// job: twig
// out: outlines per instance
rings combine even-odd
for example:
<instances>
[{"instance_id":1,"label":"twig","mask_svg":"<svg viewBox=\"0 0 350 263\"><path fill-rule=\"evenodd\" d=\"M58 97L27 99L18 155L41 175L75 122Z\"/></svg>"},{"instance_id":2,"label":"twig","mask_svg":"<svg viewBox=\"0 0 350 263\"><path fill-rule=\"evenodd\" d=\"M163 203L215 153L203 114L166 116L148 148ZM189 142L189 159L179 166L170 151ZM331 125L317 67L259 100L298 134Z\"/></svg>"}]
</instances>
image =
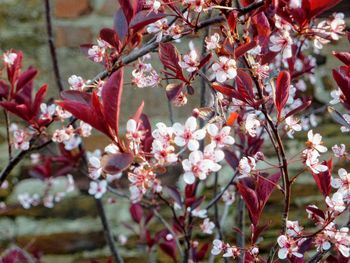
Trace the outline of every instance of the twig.
<instances>
[{"instance_id":1,"label":"twig","mask_svg":"<svg viewBox=\"0 0 350 263\"><path fill-rule=\"evenodd\" d=\"M10 140L10 134L9 127L10 123L9 116L6 110L4 109L5 122L6 128L6 133L8 146L8 150L9 162L12 158L12 148Z\"/></svg>"},{"instance_id":2,"label":"twig","mask_svg":"<svg viewBox=\"0 0 350 263\"><path fill-rule=\"evenodd\" d=\"M206 207L206 210L210 209L222 196L224 193L229 187L231 185L238 174L238 172L236 172L232 177L231 179L223 189L210 201Z\"/></svg>"},{"instance_id":3,"label":"twig","mask_svg":"<svg viewBox=\"0 0 350 263\"><path fill-rule=\"evenodd\" d=\"M156 216L167 229L172 235L175 240L177 246L181 257L183 257L183 253L181 245L178 238L176 234L171 227L167 222L162 216L161 213L160 215L156 209L153 209L153 212Z\"/></svg>"},{"instance_id":4,"label":"twig","mask_svg":"<svg viewBox=\"0 0 350 263\"><path fill-rule=\"evenodd\" d=\"M116 248L113 235L109 225L108 222L103 205L102 201L99 199L95 199L99 215L100 215L101 222L103 226L105 237L109 247L111 251L113 256L117 263L123 263L124 261L119 252Z\"/></svg>"},{"instance_id":5,"label":"twig","mask_svg":"<svg viewBox=\"0 0 350 263\"><path fill-rule=\"evenodd\" d=\"M242 232L238 232L237 235L237 246L244 249L245 245L244 226L245 226L244 222L245 212L244 214L245 209L245 205L243 199L241 198L240 197L238 201L237 218L237 228ZM244 253L242 253L238 259L237 263L238 262L240 263L244 262Z\"/></svg>"},{"instance_id":6,"label":"twig","mask_svg":"<svg viewBox=\"0 0 350 263\"><path fill-rule=\"evenodd\" d=\"M53 68L56 82L59 92L63 91L63 83L62 85L60 73L58 65L56 49L52 30L51 11L50 0L44 0L45 4L46 22L47 29L48 41Z\"/></svg>"}]
</instances>

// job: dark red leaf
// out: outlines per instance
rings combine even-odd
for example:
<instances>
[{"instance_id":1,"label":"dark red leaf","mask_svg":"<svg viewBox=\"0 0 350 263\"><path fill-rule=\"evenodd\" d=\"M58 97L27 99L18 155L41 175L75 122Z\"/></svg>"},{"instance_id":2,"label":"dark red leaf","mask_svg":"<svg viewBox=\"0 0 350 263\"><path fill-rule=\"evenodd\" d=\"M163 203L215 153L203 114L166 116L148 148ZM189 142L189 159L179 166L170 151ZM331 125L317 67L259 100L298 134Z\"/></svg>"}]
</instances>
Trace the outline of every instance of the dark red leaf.
<instances>
[{"instance_id":1,"label":"dark red leaf","mask_svg":"<svg viewBox=\"0 0 350 263\"><path fill-rule=\"evenodd\" d=\"M177 262L176 255L176 246L175 241L167 241L160 244L159 245L159 246L161 249L163 251L172 258L175 263Z\"/></svg>"},{"instance_id":2,"label":"dark red leaf","mask_svg":"<svg viewBox=\"0 0 350 263\"><path fill-rule=\"evenodd\" d=\"M257 44L255 40L252 40L252 41L245 43L237 47L234 52L235 58L237 59L243 55L250 50L254 48Z\"/></svg>"},{"instance_id":3,"label":"dark red leaf","mask_svg":"<svg viewBox=\"0 0 350 263\"><path fill-rule=\"evenodd\" d=\"M333 52L334 57L335 56L346 65L349 66L350 66L350 52Z\"/></svg>"},{"instance_id":4,"label":"dark red leaf","mask_svg":"<svg viewBox=\"0 0 350 263\"><path fill-rule=\"evenodd\" d=\"M239 93L245 98L247 102L251 102L252 103L254 99L253 82L253 81L250 75L242 70L238 70L237 72L236 83L238 93Z\"/></svg>"},{"instance_id":5,"label":"dark red leaf","mask_svg":"<svg viewBox=\"0 0 350 263\"><path fill-rule=\"evenodd\" d=\"M32 85L29 83L33 82L33 81L36 76L38 72L34 67L29 67L28 69L19 76L16 86L16 92L17 92L22 89L25 85Z\"/></svg>"},{"instance_id":6,"label":"dark red leaf","mask_svg":"<svg viewBox=\"0 0 350 263\"><path fill-rule=\"evenodd\" d=\"M110 76L108 80L104 85L102 89L103 113L108 124L113 131L114 129L116 135L118 135L119 116L121 99L123 88L123 67Z\"/></svg>"},{"instance_id":7,"label":"dark red leaf","mask_svg":"<svg viewBox=\"0 0 350 263\"><path fill-rule=\"evenodd\" d=\"M144 108L144 101L142 101L134 115L133 118L136 122L139 122L140 119Z\"/></svg>"},{"instance_id":8,"label":"dark red leaf","mask_svg":"<svg viewBox=\"0 0 350 263\"><path fill-rule=\"evenodd\" d=\"M176 99L180 94L185 86L186 85L182 82L177 84L176 83L172 83L167 85L166 88L166 94L169 101L172 101Z\"/></svg>"},{"instance_id":9,"label":"dark red leaf","mask_svg":"<svg viewBox=\"0 0 350 263\"><path fill-rule=\"evenodd\" d=\"M109 155L105 155L102 159L102 160L104 171L110 174L115 174L119 173L123 171L129 167L133 161L133 155L130 153L124 153L120 152L115 154Z\"/></svg>"},{"instance_id":10,"label":"dark red leaf","mask_svg":"<svg viewBox=\"0 0 350 263\"><path fill-rule=\"evenodd\" d=\"M236 170L238 166L239 162L239 160L234 152L230 150L226 149L224 149L226 163L227 162L233 170Z\"/></svg>"},{"instance_id":11,"label":"dark red leaf","mask_svg":"<svg viewBox=\"0 0 350 263\"><path fill-rule=\"evenodd\" d=\"M290 74L286 71L281 71L277 77L275 95L275 103L278 114L278 118L279 120L282 110L286 104L289 96L290 82Z\"/></svg>"},{"instance_id":12,"label":"dark red leaf","mask_svg":"<svg viewBox=\"0 0 350 263\"><path fill-rule=\"evenodd\" d=\"M310 5L310 12L308 13L308 17L311 18L315 17L328 10L336 5L342 1L343 0L308 0L308 1Z\"/></svg>"},{"instance_id":13,"label":"dark red leaf","mask_svg":"<svg viewBox=\"0 0 350 263\"><path fill-rule=\"evenodd\" d=\"M124 41L125 38L128 33L128 22L126 18L122 9L118 9L115 14L114 17L114 29L117 33L119 37L120 41Z\"/></svg>"},{"instance_id":14,"label":"dark red leaf","mask_svg":"<svg viewBox=\"0 0 350 263\"><path fill-rule=\"evenodd\" d=\"M285 117L286 118L290 116L292 116L300 112L305 110L306 109L310 106L312 102L311 100L308 100L296 108L287 113Z\"/></svg>"},{"instance_id":15,"label":"dark red leaf","mask_svg":"<svg viewBox=\"0 0 350 263\"><path fill-rule=\"evenodd\" d=\"M174 187L168 186L166 186L165 189L168 194L177 204L181 206L182 205L182 201L180 192Z\"/></svg>"},{"instance_id":16,"label":"dark red leaf","mask_svg":"<svg viewBox=\"0 0 350 263\"><path fill-rule=\"evenodd\" d=\"M269 177L265 178L260 175L257 180L257 185L256 190L260 205L260 210L262 211L268 199L272 193L272 192L276 186L276 185L278 181L281 176L282 175L278 172L279 173L274 174Z\"/></svg>"},{"instance_id":17,"label":"dark red leaf","mask_svg":"<svg viewBox=\"0 0 350 263\"><path fill-rule=\"evenodd\" d=\"M7 98L9 93L9 87L4 80L0 80L0 101L2 97L3 98Z\"/></svg>"},{"instance_id":18,"label":"dark red leaf","mask_svg":"<svg viewBox=\"0 0 350 263\"><path fill-rule=\"evenodd\" d=\"M348 71L350 72L350 68L343 66L345 67L341 67L338 69L333 69L333 77L334 79L337 83L343 94L345 98L344 104L349 108L350 108L350 74L349 75Z\"/></svg>"},{"instance_id":19,"label":"dark red leaf","mask_svg":"<svg viewBox=\"0 0 350 263\"><path fill-rule=\"evenodd\" d=\"M174 45L170 43L160 43L159 48L159 57L161 61L165 68L170 70L174 72L179 79L184 79L182 71L182 68L179 66L180 56L178 51Z\"/></svg>"},{"instance_id":20,"label":"dark red leaf","mask_svg":"<svg viewBox=\"0 0 350 263\"><path fill-rule=\"evenodd\" d=\"M139 1L133 0L119 0L119 3L122 9L128 23L128 25L136 13L137 9L137 2Z\"/></svg>"},{"instance_id":21,"label":"dark red leaf","mask_svg":"<svg viewBox=\"0 0 350 263\"><path fill-rule=\"evenodd\" d=\"M312 175L315 181L317 186L321 192L324 196L325 197L329 196L331 189L331 185L332 165L332 159L331 159L327 161L323 161L322 164L327 166L328 168L328 170L324 172L320 172L317 174L316 174L312 172Z\"/></svg>"},{"instance_id":22,"label":"dark red leaf","mask_svg":"<svg viewBox=\"0 0 350 263\"><path fill-rule=\"evenodd\" d=\"M246 186L242 183L237 183L237 189L238 191L241 195L247 207L249 212L249 216L253 225L257 225L260 214L259 207L259 203L258 198L255 191Z\"/></svg>"},{"instance_id":23,"label":"dark red leaf","mask_svg":"<svg viewBox=\"0 0 350 263\"><path fill-rule=\"evenodd\" d=\"M56 101L56 104L60 106L69 112L78 119L79 119L89 124L96 129L109 136L112 137L105 123L103 115L99 115L94 109L92 103L92 95L83 92L77 91L65 91L61 93L61 97L65 100L61 101Z\"/></svg>"},{"instance_id":24,"label":"dark red leaf","mask_svg":"<svg viewBox=\"0 0 350 263\"><path fill-rule=\"evenodd\" d=\"M119 51L121 43L120 42L118 35L113 29L107 28L103 28L100 32L100 38L108 43Z\"/></svg>"},{"instance_id":25,"label":"dark red leaf","mask_svg":"<svg viewBox=\"0 0 350 263\"><path fill-rule=\"evenodd\" d=\"M205 243L201 246L201 247L197 253L196 251L195 258L195 262L199 262L203 261L208 250L211 245L212 244L207 242Z\"/></svg>"},{"instance_id":26,"label":"dark red leaf","mask_svg":"<svg viewBox=\"0 0 350 263\"><path fill-rule=\"evenodd\" d=\"M129 28L135 31L133 32L136 32L142 29L146 26L159 20L167 16L163 13L158 13L150 12L146 10L145 10L136 14L136 16L131 20Z\"/></svg>"},{"instance_id":27,"label":"dark red leaf","mask_svg":"<svg viewBox=\"0 0 350 263\"><path fill-rule=\"evenodd\" d=\"M199 67L198 65L198 69L200 69L206 65L210 60L212 56L212 54L210 53L204 57L200 62Z\"/></svg>"},{"instance_id":28,"label":"dark red leaf","mask_svg":"<svg viewBox=\"0 0 350 263\"><path fill-rule=\"evenodd\" d=\"M32 107L31 113L33 114L33 117L36 117L40 110L40 106L43 101L46 94L48 88L47 84L45 84L39 89L35 96L34 101Z\"/></svg>"},{"instance_id":29,"label":"dark red leaf","mask_svg":"<svg viewBox=\"0 0 350 263\"><path fill-rule=\"evenodd\" d=\"M132 218L136 223L140 224L141 221L143 217L143 209L141 205L139 204L131 204L129 211L130 211L130 214Z\"/></svg>"}]
</instances>

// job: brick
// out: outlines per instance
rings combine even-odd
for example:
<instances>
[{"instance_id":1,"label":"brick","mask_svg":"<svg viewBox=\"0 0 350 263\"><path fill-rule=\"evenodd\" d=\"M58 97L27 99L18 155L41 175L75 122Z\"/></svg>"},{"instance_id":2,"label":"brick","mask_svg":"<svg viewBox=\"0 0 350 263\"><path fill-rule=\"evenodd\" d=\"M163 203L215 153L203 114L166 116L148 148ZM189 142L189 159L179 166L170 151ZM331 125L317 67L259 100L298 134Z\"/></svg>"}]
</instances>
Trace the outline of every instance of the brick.
<instances>
[{"instance_id":1,"label":"brick","mask_svg":"<svg viewBox=\"0 0 350 263\"><path fill-rule=\"evenodd\" d=\"M119 5L118 1L114 0L103 0L103 2L99 4L99 5L97 8L97 12L99 15L108 16L113 16L119 6Z\"/></svg>"},{"instance_id":2,"label":"brick","mask_svg":"<svg viewBox=\"0 0 350 263\"><path fill-rule=\"evenodd\" d=\"M63 25L58 25L60 26L56 26L56 43L57 47L78 47L82 44L92 43L94 34L93 33L90 27L81 26Z\"/></svg>"},{"instance_id":3,"label":"brick","mask_svg":"<svg viewBox=\"0 0 350 263\"><path fill-rule=\"evenodd\" d=\"M56 17L59 18L76 18L83 15L89 14L92 10L90 0L55 0L54 12Z\"/></svg>"}]
</instances>

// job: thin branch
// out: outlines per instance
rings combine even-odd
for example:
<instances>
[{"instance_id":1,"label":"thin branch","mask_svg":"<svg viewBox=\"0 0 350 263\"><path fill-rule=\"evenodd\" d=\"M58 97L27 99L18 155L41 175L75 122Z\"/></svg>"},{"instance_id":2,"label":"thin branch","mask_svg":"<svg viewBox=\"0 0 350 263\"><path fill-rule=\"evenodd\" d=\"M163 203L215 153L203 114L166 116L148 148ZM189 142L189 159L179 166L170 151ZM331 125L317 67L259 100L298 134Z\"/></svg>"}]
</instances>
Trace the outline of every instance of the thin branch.
<instances>
[{"instance_id":1,"label":"thin branch","mask_svg":"<svg viewBox=\"0 0 350 263\"><path fill-rule=\"evenodd\" d=\"M123 263L124 261L119 252L116 248L113 235L108 222L105 211L103 205L102 201L99 199L95 199L99 215L100 215L101 222L103 226L105 236L106 240L114 258L117 263Z\"/></svg>"},{"instance_id":2,"label":"thin branch","mask_svg":"<svg viewBox=\"0 0 350 263\"><path fill-rule=\"evenodd\" d=\"M59 92L63 91L63 86L58 65L56 49L54 41L52 26L51 11L50 0L44 0L45 4L46 22L48 41L52 62L55 78L55 79Z\"/></svg>"},{"instance_id":3,"label":"thin branch","mask_svg":"<svg viewBox=\"0 0 350 263\"><path fill-rule=\"evenodd\" d=\"M176 234L173 230L172 228L162 216L161 213L160 215L156 209L153 209L153 212L155 215L167 229L172 235L175 240L177 246L181 257L183 257L183 253L181 245L178 238Z\"/></svg>"},{"instance_id":4,"label":"thin branch","mask_svg":"<svg viewBox=\"0 0 350 263\"><path fill-rule=\"evenodd\" d=\"M6 110L4 108L4 113L6 129L6 134L8 146L8 150L9 162L12 158L12 148L10 140L10 129L9 131L10 121L9 116Z\"/></svg>"}]
</instances>

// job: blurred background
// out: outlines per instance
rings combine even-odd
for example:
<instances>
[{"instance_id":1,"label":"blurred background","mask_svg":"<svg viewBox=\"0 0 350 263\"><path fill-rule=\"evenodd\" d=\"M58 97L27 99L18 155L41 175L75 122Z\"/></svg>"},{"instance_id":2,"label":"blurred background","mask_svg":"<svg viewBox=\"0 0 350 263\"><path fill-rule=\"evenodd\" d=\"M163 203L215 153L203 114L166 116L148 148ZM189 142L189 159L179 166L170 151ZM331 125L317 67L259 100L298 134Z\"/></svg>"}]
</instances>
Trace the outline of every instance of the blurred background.
<instances>
[{"instance_id":1,"label":"blurred background","mask_svg":"<svg viewBox=\"0 0 350 263\"><path fill-rule=\"evenodd\" d=\"M69 263L88 262L93 258L105 263L110 253L105 243L102 229L93 198L75 191L52 209L40 206L26 210L17 202L17 194L23 192L40 192L43 188L42 183L35 179L30 179L28 175L29 157L14 170L9 181L10 185L7 189L0 189L0 201L5 202L6 207L0 209L0 253L11 245L17 245L33 252L43 254L42 262ZM62 79L65 89L69 87L67 80L73 74L81 76L85 79L93 78L103 68L89 60L80 52L79 44L95 43L100 28L113 26L113 14L118 7L115 0L51 0L55 40ZM11 48L24 51L24 66L33 65L40 70L35 87L47 82L50 88L49 97L57 98L58 94L53 72L51 59L48 47L44 4L44 0L0 0L0 54ZM132 115L142 100L145 100L145 111L149 116L153 124L161 120L169 124L168 118L169 114L166 95L163 88L152 88L140 89L127 84L124 89L122 108L122 124ZM126 258L126 262L145 262L145 248L139 244L138 237L123 224L130 221L127 202L118 198L115 203L105 205L108 218L121 248L121 252ZM329 92L336 87L331 76L331 69L339 65L338 61L331 56L331 51L349 51L350 47L346 39L327 45L317 57L318 66L316 77L316 84L310 86L307 92L315 96L316 109L330 100ZM293 189L293 194L298 197L293 199L291 219L306 222L305 205L323 200L314 185L311 174L304 174ZM320 123L316 131L321 132L329 148L335 144L343 143L349 147L349 135L340 133L339 126L332 121L327 114L324 107L316 112L316 118ZM272 228L264 236L273 242L277 234L275 227L279 225L280 217L281 197L279 193L274 193L267 211L264 212L265 219L273 219ZM198 96L191 96L186 107L174 108L174 120L182 120L191 114L192 109L199 106ZM1 111L0 124L0 169L6 164L8 158L3 115ZM88 150L102 149L109 143L100 134L96 133L84 142ZM285 140L290 157L304 147L305 133L299 133L296 141ZM323 16L325 17L334 11L343 12L349 17L350 1L346 0L337 7ZM230 230L235 217L235 209L232 208L225 227L229 239L229 233L235 234ZM233 172L226 166L219 176L222 182L228 179ZM176 45L180 51L187 51L189 39L185 39ZM156 69L160 67L156 53L151 62ZM169 262L168 258L160 253L157 262ZM201 49L201 39L196 37L195 44L199 52ZM198 240L205 240L209 237L198 235ZM130 75L132 67L128 66L126 76ZM291 166L292 171L297 171L301 167ZM273 150L268 147L266 154L272 154ZM65 184L58 182L57 191ZM21 178L28 178L19 183L15 183ZM125 236L129 241L123 246ZM125 82L129 83L130 79L126 78ZM270 161L275 162L272 155Z\"/></svg>"}]
</instances>

